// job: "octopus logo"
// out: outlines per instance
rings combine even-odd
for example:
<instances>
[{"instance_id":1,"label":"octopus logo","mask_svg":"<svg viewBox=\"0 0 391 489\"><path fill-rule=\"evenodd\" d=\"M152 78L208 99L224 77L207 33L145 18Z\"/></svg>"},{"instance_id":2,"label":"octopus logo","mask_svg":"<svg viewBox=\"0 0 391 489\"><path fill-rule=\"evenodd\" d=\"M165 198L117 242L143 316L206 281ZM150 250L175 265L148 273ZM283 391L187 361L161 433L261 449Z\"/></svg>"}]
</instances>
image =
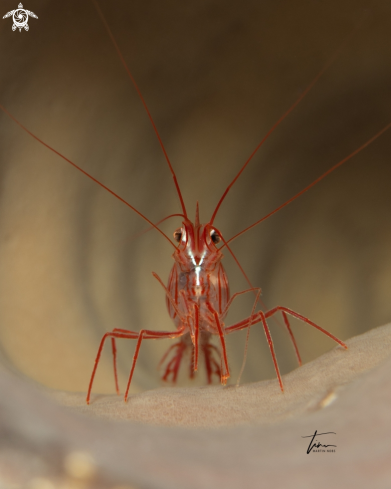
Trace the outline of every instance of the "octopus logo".
<instances>
[{"instance_id":1,"label":"octopus logo","mask_svg":"<svg viewBox=\"0 0 391 489\"><path fill-rule=\"evenodd\" d=\"M22 3L19 2L18 9L10 11L3 16L3 19L7 18L12 16L13 20L12 30L14 31L18 28L20 33L23 27L27 32L29 29L28 20L29 16L38 19L38 16L34 13L28 10L24 9Z\"/></svg>"}]
</instances>

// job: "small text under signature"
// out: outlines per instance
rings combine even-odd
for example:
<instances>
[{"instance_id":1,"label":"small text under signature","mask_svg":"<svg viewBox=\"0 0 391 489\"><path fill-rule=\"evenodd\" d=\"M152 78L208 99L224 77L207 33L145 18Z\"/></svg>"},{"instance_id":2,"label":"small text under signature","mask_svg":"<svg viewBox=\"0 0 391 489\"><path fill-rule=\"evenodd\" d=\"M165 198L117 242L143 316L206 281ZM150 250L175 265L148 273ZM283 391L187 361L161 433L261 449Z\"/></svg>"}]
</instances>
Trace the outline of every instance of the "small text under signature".
<instances>
[{"instance_id":1,"label":"small text under signature","mask_svg":"<svg viewBox=\"0 0 391 489\"><path fill-rule=\"evenodd\" d=\"M302 438L311 438L307 451L307 455L308 454L315 448L324 447L322 448L332 447L336 447L336 445L328 444L322 444L319 442L314 442L315 437L317 436L329 434L337 434L334 432L317 433L317 430L314 431L316 432L312 435L302 436Z\"/></svg>"}]
</instances>

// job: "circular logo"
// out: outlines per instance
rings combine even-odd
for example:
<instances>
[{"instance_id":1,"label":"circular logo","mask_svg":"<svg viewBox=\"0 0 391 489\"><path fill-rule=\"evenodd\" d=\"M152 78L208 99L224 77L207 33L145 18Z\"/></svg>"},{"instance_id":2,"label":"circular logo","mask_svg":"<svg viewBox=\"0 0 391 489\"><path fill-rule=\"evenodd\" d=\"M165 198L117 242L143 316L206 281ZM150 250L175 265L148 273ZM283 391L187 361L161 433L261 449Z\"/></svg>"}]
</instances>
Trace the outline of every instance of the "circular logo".
<instances>
[{"instance_id":1,"label":"circular logo","mask_svg":"<svg viewBox=\"0 0 391 489\"><path fill-rule=\"evenodd\" d=\"M22 28L26 28L24 29L28 30L28 13L23 9L19 8L15 10L13 14L13 18L14 24L12 28L14 31L17 28L21 29Z\"/></svg>"}]
</instances>

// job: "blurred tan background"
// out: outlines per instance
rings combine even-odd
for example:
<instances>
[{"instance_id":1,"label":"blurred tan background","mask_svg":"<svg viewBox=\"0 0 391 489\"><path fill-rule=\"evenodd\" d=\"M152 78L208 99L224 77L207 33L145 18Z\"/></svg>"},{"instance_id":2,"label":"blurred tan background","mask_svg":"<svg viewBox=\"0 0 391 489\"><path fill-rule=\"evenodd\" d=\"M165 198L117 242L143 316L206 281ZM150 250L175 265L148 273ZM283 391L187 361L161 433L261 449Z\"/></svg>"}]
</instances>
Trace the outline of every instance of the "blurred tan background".
<instances>
[{"instance_id":1,"label":"blurred tan background","mask_svg":"<svg viewBox=\"0 0 391 489\"><path fill-rule=\"evenodd\" d=\"M227 238L269 212L367 140L391 120L391 42L391 7L388 1L273 2L245 1L160 2L140 0L132 2L99 2L148 104L175 169L191 217L199 199L202 221L209 219L221 194L265 133L301 93L351 31L364 18L350 42L310 94L270 138L231 191L215 222ZM2 357L22 373L52 388L86 391L100 337L113 327L164 329L173 328L165 308L164 294L150 271L155 271L166 281L172 263L170 246L154 231L135 239L131 238L147 226L126 207L24 133L4 115L0 113L1 202L0 207L0 337ZM30 32L12 32L10 18L0 22L0 101L31 131L106 184L154 221L180 209L171 177L143 108L91 3L32 1L24 6L40 17L29 21ZM389 214L391 209L391 137L388 133L289 207L234 242L233 248L253 284L262 287L266 306L284 305L302 313L343 340L391 320L391 230ZM252 329L244 381L253 381L276 376L261 327ZM144 342L134 379L134 390L160 386L157 364L171 342ZM301 323L293 324L304 361L308 361L335 346L331 340ZM281 369L284 374L297 365L288 337L280 326L270 323ZM96 377L95 392L114 392L110 353L108 348ZM240 369L244 345L243 333L229 336L229 358L234 381ZM135 342L123 341L119 344L122 386L129 369ZM246 288L247 284L228 255L225 261L233 292ZM252 296L236 302L226 323L244 318L251 310ZM181 223L170 220L163 228L170 235ZM4 13L17 7L14 1L2 2Z\"/></svg>"}]
</instances>

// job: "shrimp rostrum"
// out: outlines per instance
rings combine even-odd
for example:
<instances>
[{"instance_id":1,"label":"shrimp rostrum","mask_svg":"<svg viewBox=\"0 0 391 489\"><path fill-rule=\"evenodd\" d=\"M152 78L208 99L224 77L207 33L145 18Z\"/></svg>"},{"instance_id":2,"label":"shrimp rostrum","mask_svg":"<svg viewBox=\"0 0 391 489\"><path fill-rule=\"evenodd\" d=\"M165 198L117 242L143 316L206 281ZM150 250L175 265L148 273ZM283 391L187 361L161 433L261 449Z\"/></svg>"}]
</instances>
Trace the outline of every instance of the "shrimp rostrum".
<instances>
[{"instance_id":1,"label":"shrimp rostrum","mask_svg":"<svg viewBox=\"0 0 391 489\"><path fill-rule=\"evenodd\" d=\"M219 200L210 220L205 224L200 223L198 202L194 223L189 218L176 176L157 129L144 99L98 6L94 3L122 63L139 96L151 123L164 155L180 201L181 213L166 217L161 221L176 216L182 217L182 225L174 233L174 243L164 232L137 209L80 167L40 139L24 126L0 104L1 109L28 134L120 200L148 223L150 227L161 234L174 249L174 262L166 286L158 274L152 273L164 290L168 312L175 325L174 331L157 331L145 329L134 331L115 328L104 335L100 343L89 385L87 396L87 404L90 400L92 387L104 345L109 339L113 354L115 387L119 394L116 360L116 339L135 339L135 351L125 393L126 402L143 339L176 339L161 360L163 371L163 380L176 381L183 360L190 354L189 376L193 377L201 361L205 363L206 375L209 384L216 376L224 386L230 376L226 344L226 335L242 330L247 329L247 336L253 326L260 325L264 329L281 390L283 385L267 320L277 314L282 319L292 341L300 365L301 360L288 318L294 317L317 329L346 349L346 344L307 318L286 307L278 306L266 311L260 310L258 306L261 290L251 284L230 247L231 242L290 203L312 187L375 140L391 127L391 122L354 151L338 162L306 187L268 214L227 240L213 222L226 196L259 149L276 128L310 91L335 58L336 54L316 76L293 104L269 130L225 190ZM222 263L224 247L230 253L247 281L248 288L230 296L228 278ZM250 314L235 324L226 325L225 320L230 307L235 298L244 293L254 294L254 302ZM217 338L217 347L212 342L212 337Z\"/></svg>"}]
</instances>

